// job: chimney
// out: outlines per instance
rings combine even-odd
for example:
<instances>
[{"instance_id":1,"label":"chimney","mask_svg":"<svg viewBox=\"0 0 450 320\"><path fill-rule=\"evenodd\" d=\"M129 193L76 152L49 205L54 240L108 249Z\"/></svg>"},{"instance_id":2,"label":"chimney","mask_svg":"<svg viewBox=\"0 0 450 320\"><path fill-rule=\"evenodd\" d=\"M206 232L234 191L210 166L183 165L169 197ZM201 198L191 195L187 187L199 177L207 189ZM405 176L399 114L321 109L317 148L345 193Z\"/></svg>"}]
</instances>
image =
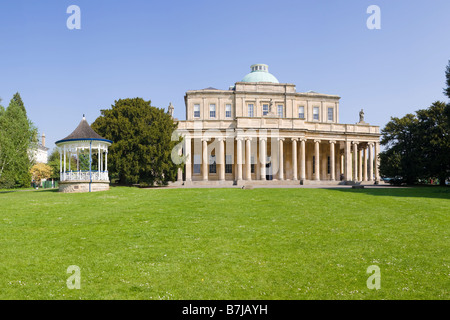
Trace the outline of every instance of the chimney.
<instances>
[{"instance_id":1,"label":"chimney","mask_svg":"<svg viewBox=\"0 0 450 320\"><path fill-rule=\"evenodd\" d=\"M42 136L42 142L41 143L44 148L45 146L45 133L43 133Z\"/></svg>"}]
</instances>

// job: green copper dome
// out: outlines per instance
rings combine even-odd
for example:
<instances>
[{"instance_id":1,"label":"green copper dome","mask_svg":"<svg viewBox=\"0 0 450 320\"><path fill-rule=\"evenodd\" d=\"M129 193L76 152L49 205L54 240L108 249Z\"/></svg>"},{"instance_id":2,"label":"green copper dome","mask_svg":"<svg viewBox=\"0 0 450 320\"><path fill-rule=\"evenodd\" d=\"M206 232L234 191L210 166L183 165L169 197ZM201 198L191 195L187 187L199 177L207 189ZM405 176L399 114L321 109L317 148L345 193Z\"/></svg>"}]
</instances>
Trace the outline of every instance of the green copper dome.
<instances>
[{"instance_id":1,"label":"green copper dome","mask_svg":"<svg viewBox=\"0 0 450 320\"><path fill-rule=\"evenodd\" d=\"M279 83L275 76L268 72L268 65L262 64L255 64L251 66L251 72L244 77L241 82L264 82L275 83Z\"/></svg>"}]
</instances>

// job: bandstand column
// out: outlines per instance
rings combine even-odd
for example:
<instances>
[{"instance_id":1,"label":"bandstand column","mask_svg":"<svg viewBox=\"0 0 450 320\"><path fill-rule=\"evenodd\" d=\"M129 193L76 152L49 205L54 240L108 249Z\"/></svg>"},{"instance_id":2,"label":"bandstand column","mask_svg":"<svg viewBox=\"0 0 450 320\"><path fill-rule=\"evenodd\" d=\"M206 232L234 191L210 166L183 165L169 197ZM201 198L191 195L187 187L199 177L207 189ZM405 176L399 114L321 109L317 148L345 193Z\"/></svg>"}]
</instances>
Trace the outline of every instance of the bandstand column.
<instances>
[{"instance_id":1,"label":"bandstand column","mask_svg":"<svg viewBox=\"0 0 450 320\"><path fill-rule=\"evenodd\" d=\"M77 172L79 172L79 161L80 163L79 158L79 150L77 146L76 151L77 165Z\"/></svg>"},{"instance_id":2,"label":"bandstand column","mask_svg":"<svg viewBox=\"0 0 450 320\"><path fill-rule=\"evenodd\" d=\"M64 145L64 169L63 173L64 179L65 181L66 166L66 145Z\"/></svg>"},{"instance_id":3,"label":"bandstand column","mask_svg":"<svg viewBox=\"0 0 450 320\"><path fill-rule=\"evenodd\" d=\"M266 180L266 160L267 156L266 151L266 138L262 137L259 139L260 147L260 161L261 165L260 172L260 179L262 180Z\"/></svg>"},{"instance_id":4,"label":"bandstand column","mask_svg":"<svg viewBox=\"0 0 450 320\"><path fill-rule=\"evenodd\" d=\"M62 168L63 170L62 163L62 155L61 148L59 148L60 158L60 174L61 180L63 180L62 177Z\"/></svg>"},{"instance_id":5,"label":"bandstand column","mask_svg":"<svg viewBox=\"0 0 450 320\"><path fill-rule=\"evenodd\" d=\"M330 141L330 179L331 181L335 181L335 145L336 141Z\"/></svg>"},{"instance_id":6,"label":"bandstand column","mask_svg":"<svg viewBox=\"0 0 450 320\"><path fill-rule=\"evenodd\" d=\"M297 165L297 138L292 138L292 156L293 174L293 180L298 180Z\"/></svg>"},{"instance_id":7,"label":"bandstand column","mask_svg":"<svg viewBox=\"0 0 450 320\"><path fill-rule=\"evenodd\" d=\"M315 167L314 180L319 181L320 179L320 164L319 158L320 148L320 144L321 140L316 139L315 141L314 139L315 147Z\"/></svg>"}]
</instances>

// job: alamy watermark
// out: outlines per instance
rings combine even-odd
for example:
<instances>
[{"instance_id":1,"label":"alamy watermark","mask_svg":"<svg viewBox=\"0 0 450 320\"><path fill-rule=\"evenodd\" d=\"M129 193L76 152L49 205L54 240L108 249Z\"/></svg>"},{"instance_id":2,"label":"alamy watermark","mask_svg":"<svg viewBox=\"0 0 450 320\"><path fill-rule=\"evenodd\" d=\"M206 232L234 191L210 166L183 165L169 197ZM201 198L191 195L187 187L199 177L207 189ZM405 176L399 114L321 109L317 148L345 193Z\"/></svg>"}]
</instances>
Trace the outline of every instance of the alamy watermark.
<instances>
[{"instance_id":1,"label":"alamy watermark","mask_svg":"<svg viewBox=\"0 0 450 320\"><path fill-rule=\"evenodd\" d=\"M72 275L67 279L66 283L68 288L69 289L81 289L81 268L75 265L72 265L67 268L67 273Z\"/></svg>"},{"instance_id":2,"label":"alamy watermark","mask_svg":"<svg viewBox=\"0 0 450 320\"><path fill-rule=\"evenodd\" d=\"M381 273L380 268L376 265L372 265L368 267L366 273L371 274L368 278L366 283L368 289L374 289L379 290L381 287Z\"/></svg>"},{"instance_id":3,"label":"alamy watermark","mask_svg":"<svg viewBox=\"0 0 450 320\"><path fill-rule=\"evenodd\" d=\"M81 28L81 10L79 6L75 5L71 5L67 8L66 13L68 14L72 14L67 18L66 25L69 30L73 30L75 29L80 30Z\"/></svg>"},{"instance_id":4,"label":"alamy watermark","mask_svg":"<svg viewBox=\"0 0 450 320\"><path fill-rule=\"evenodd\" d=\"M367 9L367 14L371 14L368 18L366 22L366 25L369 30L374 30L374 29L378 30L381 29L381 10L379 6L375 5L370 5Z\"/></svg>"}]
</instances>

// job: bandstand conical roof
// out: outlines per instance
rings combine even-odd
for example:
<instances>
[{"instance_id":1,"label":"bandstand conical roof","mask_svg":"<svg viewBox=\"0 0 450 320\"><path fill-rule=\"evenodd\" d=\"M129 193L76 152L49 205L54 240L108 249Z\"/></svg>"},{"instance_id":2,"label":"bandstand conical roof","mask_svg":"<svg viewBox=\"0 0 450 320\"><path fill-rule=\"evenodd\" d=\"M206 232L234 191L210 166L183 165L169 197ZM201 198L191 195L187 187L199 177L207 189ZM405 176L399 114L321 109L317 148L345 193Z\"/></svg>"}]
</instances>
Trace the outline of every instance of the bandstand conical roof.
<instances>
[{"instance_id":1,"label":"bandstand conical roof","mask_svg":"<svg viewBox=\"0 0 450 320\"><path fill-rule=\"evenodd\" d=\"M93 140L104 141L108 143L112 143L112 141L106 139L101 136L92 129L86 120L84 116L83 117L83 118L76 129L69 135L63 139L56 142L55 144L57 144L69 141L89 140Z\"/></svg>"}]
</instances>

